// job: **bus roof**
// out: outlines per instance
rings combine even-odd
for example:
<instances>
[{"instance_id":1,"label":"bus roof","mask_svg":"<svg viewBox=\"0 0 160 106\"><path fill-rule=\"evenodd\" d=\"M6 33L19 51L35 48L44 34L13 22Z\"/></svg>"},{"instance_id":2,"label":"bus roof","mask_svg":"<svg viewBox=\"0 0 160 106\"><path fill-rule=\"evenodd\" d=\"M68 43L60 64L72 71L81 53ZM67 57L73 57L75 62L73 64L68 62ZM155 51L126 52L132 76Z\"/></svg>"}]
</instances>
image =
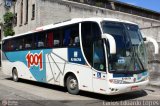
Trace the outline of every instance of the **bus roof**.
<instances>
[{"instance_id":1,"label":"bus roof","mask_svg":"<svg viewBox=\"0 0 160 106\"><path fill-rule=\"evenodd\" d=\"M43 31L48 30L54 28L56 28L68 25L82 22L87 21L91 21L99 23L103 21L111 21L120 22L132 24L138 25L137 24L129 21L123 20L112 18L103 18L93 17L91 18L73 18L73 19L60 22L48 25L43 26L41 27L37 27L35 30L29 31L25 33L20 34L13 36L9 36L2 39L3 40L17 37L25 35L34 33Z\"/></svg>"}]
</instances>

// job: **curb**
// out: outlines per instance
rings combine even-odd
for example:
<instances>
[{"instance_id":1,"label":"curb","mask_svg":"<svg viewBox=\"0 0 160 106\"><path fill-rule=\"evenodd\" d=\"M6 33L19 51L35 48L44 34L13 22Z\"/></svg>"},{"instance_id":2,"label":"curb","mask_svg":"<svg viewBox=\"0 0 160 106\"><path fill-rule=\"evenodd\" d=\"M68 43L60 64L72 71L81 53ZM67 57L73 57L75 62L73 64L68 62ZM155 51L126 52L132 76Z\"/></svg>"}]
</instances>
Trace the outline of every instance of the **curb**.
<instances>
[{"instance_id":1,"label":"curb","mask_svg":"<svg viewBox=\"0 0 160 106\"><path fill-rule=\"evenodd\" d=\"M152 85L148 84L148 87L156 88L160 89L160 86L154 85Z\"/></svg>"},{"instance_id":2,"label":"curb","mask_svg":"<svg viewBox=\"0 0 160 106\"><path fill-rule=\"evenodd\" d=\"M160 83L158 84L157 84L154 82L149 82L149 84L148 85L153 87L160 88ZM158 82L158 81L157 80L157 82Z\"/></svg>"}]
</instances>

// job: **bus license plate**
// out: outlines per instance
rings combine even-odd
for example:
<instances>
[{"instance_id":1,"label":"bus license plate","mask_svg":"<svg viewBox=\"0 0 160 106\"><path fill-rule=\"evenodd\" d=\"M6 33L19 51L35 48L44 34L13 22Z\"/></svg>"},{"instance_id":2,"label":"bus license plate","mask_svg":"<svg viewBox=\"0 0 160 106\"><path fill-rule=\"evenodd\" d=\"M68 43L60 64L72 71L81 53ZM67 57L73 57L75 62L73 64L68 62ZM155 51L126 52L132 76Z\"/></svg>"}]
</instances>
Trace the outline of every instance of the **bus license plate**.
<instances>
[{"instance_id":1,"label":"bus license plate","mask_svg":"<svg viewBox=\"0 0 160 106\"><path fill-rule=\"evenodd\" d=\"M138 90L138 86L133 86L132 85L131 90Z\"/></svg>"}]
</instances>

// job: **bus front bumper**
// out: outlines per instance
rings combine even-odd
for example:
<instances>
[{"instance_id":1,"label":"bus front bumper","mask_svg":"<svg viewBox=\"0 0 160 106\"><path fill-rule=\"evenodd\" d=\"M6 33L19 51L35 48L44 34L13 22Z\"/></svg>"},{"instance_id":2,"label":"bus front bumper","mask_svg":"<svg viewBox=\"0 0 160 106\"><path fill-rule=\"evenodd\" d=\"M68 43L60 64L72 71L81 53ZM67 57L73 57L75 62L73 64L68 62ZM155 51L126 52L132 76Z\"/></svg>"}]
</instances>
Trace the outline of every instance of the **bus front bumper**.
<instances>
[{"instance_id":1,"label":"bus front bumper","mask_svg":"<svg viewBox=\"0 0 160 106\"><path fill-rule=\"evenodd\" d=\"M128 84L110 84L109 91L107 94L109 95L113 95L125 93L130 92L138 91L142 90L148 85L149 81L150 80L146 80L146 81L136 83Z\"/></svg>"}]
</instances>

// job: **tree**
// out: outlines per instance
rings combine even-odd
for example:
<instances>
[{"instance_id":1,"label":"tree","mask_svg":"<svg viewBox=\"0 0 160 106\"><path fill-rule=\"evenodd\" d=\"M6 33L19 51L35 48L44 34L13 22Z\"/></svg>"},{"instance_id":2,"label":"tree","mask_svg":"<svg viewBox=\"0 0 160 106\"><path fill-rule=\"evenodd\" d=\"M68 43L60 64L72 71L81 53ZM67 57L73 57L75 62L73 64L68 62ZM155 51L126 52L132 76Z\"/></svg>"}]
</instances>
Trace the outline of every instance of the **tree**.
<instances>
[{"instance_id":1,"label":"tree","mask_svg":"<svg viewBox=\"0 0 160 106\"><path fill-rule=\"evenodd\" d=\"M11 12L6 12L3 17L4 21L4 36L13 36L15 33L13 29L13 24L14 14Z\"/></svg>"}]
</instances>

